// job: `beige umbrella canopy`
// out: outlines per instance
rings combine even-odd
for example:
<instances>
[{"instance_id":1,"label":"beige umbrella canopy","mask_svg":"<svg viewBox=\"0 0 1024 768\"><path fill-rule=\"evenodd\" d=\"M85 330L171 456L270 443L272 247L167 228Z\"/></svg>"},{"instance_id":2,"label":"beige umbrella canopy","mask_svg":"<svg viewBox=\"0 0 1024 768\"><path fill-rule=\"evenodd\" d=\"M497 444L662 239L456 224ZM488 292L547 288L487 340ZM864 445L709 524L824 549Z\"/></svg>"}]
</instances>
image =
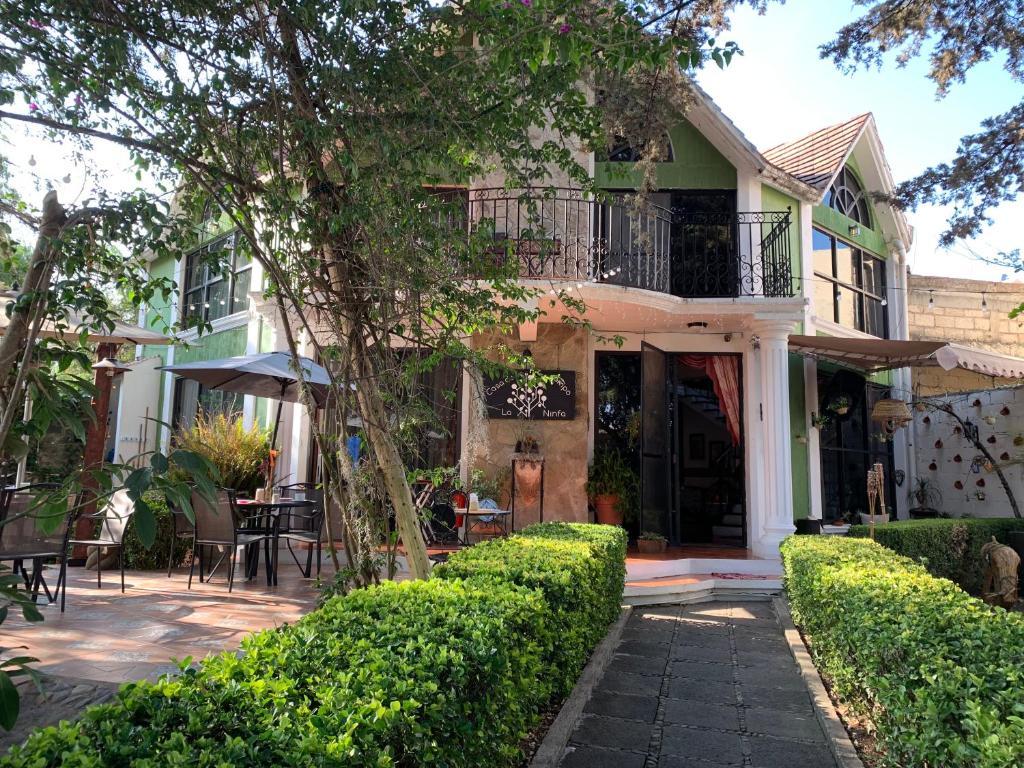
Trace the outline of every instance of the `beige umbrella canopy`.
<instances>
[{"instance_id":1,"label":"beige umbrella canopy","mask_svg":"<svg viewBox=\"0 0 1024 768\"><path fill-rule=\"evenodd\" d=\"M160 345L172 344L173 340L154 331L118 321L115 321L112 329L108 331L90 330L86 341L94 343L124 344L126 343ZM73 312L68 314L67 329L57 329L51 320L46 321L41 328L39 336L52 338L59 337L72 339L77 338L82 328L88 325L85 319ZM10 321L7 307L15 301L20 294L12 291L0 291L0 336L5 333Z\"/></svg>"}]
</instances>

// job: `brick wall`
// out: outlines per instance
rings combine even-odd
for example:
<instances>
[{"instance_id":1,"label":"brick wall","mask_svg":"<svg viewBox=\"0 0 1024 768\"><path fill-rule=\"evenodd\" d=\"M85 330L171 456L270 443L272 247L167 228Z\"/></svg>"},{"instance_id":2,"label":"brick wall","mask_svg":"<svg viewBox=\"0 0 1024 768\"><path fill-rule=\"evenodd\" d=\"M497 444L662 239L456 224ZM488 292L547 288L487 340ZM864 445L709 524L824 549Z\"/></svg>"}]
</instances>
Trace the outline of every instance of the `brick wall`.
<instances>
[{"instance_id":1,"label":"brick wall","mask_svg":"<svg viewBox=\"0 0 1024 768\"><path fill-rule=\"evenodd\" d=\"M1024 283L998 283L950 278L910 275L908 285L909 338L913 340L932 340L956 342L1024 358L1024 318L1009 319L1009 312L1024 302ZM913 368L914 390L923 395L981 390L999 386L1011 386L1020 382L995 378L957 369L948 372L938 368ZM987 305L987 311L981 307L983 291ZM935 305L929 310L929 295Z\"/></svg>"}]
</instances>

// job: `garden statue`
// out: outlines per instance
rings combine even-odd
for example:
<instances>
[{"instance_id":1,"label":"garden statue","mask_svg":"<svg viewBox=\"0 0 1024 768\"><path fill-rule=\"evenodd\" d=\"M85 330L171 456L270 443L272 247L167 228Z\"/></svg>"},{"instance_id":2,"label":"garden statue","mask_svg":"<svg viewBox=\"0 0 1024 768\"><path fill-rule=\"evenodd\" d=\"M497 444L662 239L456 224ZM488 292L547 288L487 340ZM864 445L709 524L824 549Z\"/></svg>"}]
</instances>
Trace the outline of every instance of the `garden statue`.
<instances>
[{"instance_id":1,"label":"garden statue","mask_svg":"<svg viewBox=\"0 0 1024 768\"><path fill-rule=\"evenodd\" d=\"M1007 608L1013 607L1018 602L1018 570L1020 563L1020 557L1012 548L998 542L993 535L992 540L982 546L981 553L985 568L982 590L982 596L985 602Z\"/></svg>"}]
</instances>

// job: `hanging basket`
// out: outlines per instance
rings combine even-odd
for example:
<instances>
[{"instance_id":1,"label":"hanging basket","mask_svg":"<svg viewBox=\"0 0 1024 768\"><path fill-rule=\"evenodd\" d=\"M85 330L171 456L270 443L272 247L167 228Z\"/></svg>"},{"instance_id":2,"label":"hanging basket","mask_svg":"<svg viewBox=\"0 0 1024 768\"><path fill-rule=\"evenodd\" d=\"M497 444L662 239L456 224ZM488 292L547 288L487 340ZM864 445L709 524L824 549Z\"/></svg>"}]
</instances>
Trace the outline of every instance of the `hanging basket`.
<instances>
[{"instance_id":1,"label":"hanging basket","mask_svg":"<svg viewBox=\"0 0 1024 768\"><path fill-rule=\"evenodd\" d=\"M912 420L912 415L908 404L904 401L897 399L885 398L876 402L871 413L871 420L882 424L890 430L900 429Z\"/></svg>"}]
</instances>

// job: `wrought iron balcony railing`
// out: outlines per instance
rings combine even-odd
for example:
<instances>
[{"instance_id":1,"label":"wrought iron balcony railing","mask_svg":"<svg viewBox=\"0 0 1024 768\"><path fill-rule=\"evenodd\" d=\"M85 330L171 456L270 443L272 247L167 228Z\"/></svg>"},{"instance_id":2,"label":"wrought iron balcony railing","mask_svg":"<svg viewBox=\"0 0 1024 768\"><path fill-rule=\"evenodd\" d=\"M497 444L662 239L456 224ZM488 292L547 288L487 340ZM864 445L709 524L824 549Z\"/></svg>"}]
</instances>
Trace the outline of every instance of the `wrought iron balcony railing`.
<instances>
[{"instance_id":1,"label":"wrought iron balcony railing","mask_svg":"<svg viewBox=\"0 0 1024 768\"><path fill-rule=\"evenodd\" d=\"M469 192L467 213L471 229L486 230L500 246L501 253L517 259L521 278L576 282L596 281L689 297L719 298L748 296L789 297L794 295L790 241L791 214L787 211L722 214L680 213L655 205L636 206L620 195L607 202L590 199L578 190L564 189L522 190L476 189Z\"/></svg>"}]
</instances>

